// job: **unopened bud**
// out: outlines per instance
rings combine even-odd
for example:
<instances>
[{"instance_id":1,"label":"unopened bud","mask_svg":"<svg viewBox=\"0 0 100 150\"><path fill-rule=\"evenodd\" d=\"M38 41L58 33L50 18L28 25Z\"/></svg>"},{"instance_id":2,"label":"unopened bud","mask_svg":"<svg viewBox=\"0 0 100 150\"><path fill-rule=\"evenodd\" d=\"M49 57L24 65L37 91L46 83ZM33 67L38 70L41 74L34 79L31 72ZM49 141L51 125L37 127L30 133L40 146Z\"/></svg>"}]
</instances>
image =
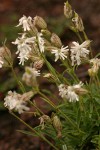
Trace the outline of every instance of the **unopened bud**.
<instances>
[{"instance_id":1,"label":"unopened bud","mask_svg":"<svg viewBox=\"0 0 100 150\"><path fill-rule=\"evenodd\" d=\"M33 29L29 32L31 32L36 36L38 32L38 31L34 24L32 24L31 29Z\"/></svg>"},{"instance_id":2,"label":"unopened bud","mask_svg":"<svg viewBox=\"0 0 100 150\"><path fill-rule=\"evenodd\" d=\"M31 99L32 98L34 94L33 91L29 91L29 92L23 94L22 97L23 101L27 101Z\"/></svg>"},{"instance_id":3,"label":"unopened bud","mask_svg":"<svg viewBox=\"0 0 100 150\"><path fill-rule=\"evenodd\" d=\"M83 88L78 88L80 89L76 89L75 92L80 95L87 94L89 92L87 90Z\"/></svg>"},{"instance_id":4,"label":"unopened bud","mask_svg":"<svg viewBox=\"0 0 100 150\"><path fill-rule=\"evenodd\" d=\"M10 66L10 63L12 63L11 54L10 50L5 46L1 47L0 48L0 68L4 67L2 66L6 67Z\"/></svg>"},{"instance_id":5,"label":"unopened bud","mask_svg":"<svg viewBox=\"0 0 100 150\"><path fill-rule=\"evenodd\" d=\"M54 128L55 128L57 132L57 136L59 139L62 135L61 130L62 132L62 125L60 120L58 116L54 114L53 115L52 120Z\"/></svg>"},{"instance_id":6,"label":"unopened bud","mask_svg":"<svg viewBox=\"0 0 100 150\"><path fill-rule=\"evenodd\" d=\"M34 64L34 68L39 69L41 69L43 66L44 62L41 58L41 60L35 61Z\"/></svg>"},{"instance_id":7,"label":"unopened bud","mask_svg":"<svg viewBox=\"0 0 100 150\"><path fill-rule=\"evenodd\" d=\"M72 12L72 8L70 4L69 5L68 0L65 4L64 2L64 14L68 20L69 19L72 18L72 14L73 16Z\"/></svg>"},{"instance_id":8,"label":"unopened bud","mask_svg":"<svg viewBox=\"0 0 100 150\"><path fill-rule=\"evenodd\" d=\"M90 69L88 69L88 73L90 77L93 77L97 75L98 71L99 70L95 70L92 68Z\"/></svg>"},{"instance_id":9,"label":"unopened bud","mask_svg":"<svg viewBox=\"0 0 100 150\"><path fill-rule=\"evenodd\" d=\"M35 16L37 17L34 17L34 25L40 28L45 29L47 28L47 25L43 18L39 16Z\"/></svg>"},{"instance_id":10,"label":"unopened bud","mask_svg":"<svg viewBox=\"0 0 100 150\"><path fill-rule=\"evenodd\" d=\"M48 38L52 37L51 36L51 32L50 31L46 29L42 29L41 31L44 36Z\"/></svg>"},{"instance_id":11,"label":"unopened bud","mask_svg":"<svg viewBox=\"0 0 100 150\"><path fill-rule=\"evenodd\" d=\"M58 47L61 48L62 44L62 43L59 37L57 37L59 36L54 33L52 33L51 40L51 41L53 45Z\"/></svg>"},{"instance_id":12,"label":"unopened bud","mask_svg":"<svg viewBox=\"0 0 100 150\"><path fill-rule=\"evenodd\" d=\"M78 31L84 31L83 21L82 20L80 16L75 12L74 13L75 17L72 19L73 23L74 23L75 27Z\"/></svg>"}]
</instances>

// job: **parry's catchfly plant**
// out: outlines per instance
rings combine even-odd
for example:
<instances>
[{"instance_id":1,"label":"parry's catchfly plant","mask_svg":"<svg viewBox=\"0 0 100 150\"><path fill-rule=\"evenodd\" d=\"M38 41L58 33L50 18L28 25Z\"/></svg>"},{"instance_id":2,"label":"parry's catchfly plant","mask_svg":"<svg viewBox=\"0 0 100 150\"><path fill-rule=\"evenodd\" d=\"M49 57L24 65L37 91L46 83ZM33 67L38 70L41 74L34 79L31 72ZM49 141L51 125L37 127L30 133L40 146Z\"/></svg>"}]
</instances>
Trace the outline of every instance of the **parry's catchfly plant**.
<instances>
[{"instance_id":1,"label":"parry's catchfly plant","mask_svg":"<svg viewBox=\"0 0 100 150\"><path fill-rule=\"evenodd\" d=\"M18 85L15 92L12 88L4 98L4 106L8 109L10 113L25 125L27 126L27 131L20 130L20 132L34 136L38 136L50 145L53 150L100 150L100 57L100 53L93 57L91 45L92 41L87 36L84 30L84 25L82 19L72 8L68 1L64 3L64 8L65 24L67 21L67 28L73 31L77 39L66 43L63 43L60 38L57 34L49 30L48 26L46 22L43 18L39 16L35 16L34 18L23 15L23 17L19 19L19 23L16 27L22 29L22 33L19 33L18 38L12 42L13 46L17 47L16 55L19 60L19 65L25 69L21 69L21 73L16 72L14 68L13 58L9 49L4 45L0 49L0 68L7 67L11 70ZM35 116L39 122L35 127L24 121L20 116L23 113L28 113L32 114L33 120ZM81 68L82 66L83 72L86 65L86 72L87 78L81 79L79 75L79 68ZM39 106L39 101L44 101L43 105Z\"/></svg>"}]
</instances>

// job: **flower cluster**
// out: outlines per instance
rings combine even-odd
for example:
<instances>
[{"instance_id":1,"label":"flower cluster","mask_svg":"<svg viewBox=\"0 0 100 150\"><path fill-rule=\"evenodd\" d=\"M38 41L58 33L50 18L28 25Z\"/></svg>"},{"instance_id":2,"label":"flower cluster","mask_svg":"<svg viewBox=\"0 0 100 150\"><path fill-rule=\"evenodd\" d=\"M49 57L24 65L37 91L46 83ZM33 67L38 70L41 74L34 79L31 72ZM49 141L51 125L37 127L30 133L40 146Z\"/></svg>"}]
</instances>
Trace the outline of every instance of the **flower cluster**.
<instances>
[{"instance_id":1,"label":"flower cluster","mask_svg":"<svg viewBox=\"0 0 100 150\"><path fill-rule=\"evenodd\" d=\"M70 50L71 52L71 53L72 66L76 63L78 65L82 64L81 63L81 59L86 59L90 51L86 48L89 46L90 42L88 39L87 41L86 41L81 44L80 44L77 42L72 42L72 45Z\"/></svg>"},{"instance_id":2,"label":"flower cluster","mask_svg":"<svg viewBox=\"0 0 100 150\"><path fill-rule=\"evenodd\" d=\"M20 89L23 94L19 94L16 92L9 91L7 96L4 99L4 106L15 116L37 135L39 136L48 143L56 150L61 149L82 149L87 148L86 138L89 136L88 143L94 142L95 145L97 145L98 136L97 133L99 133L99 124L98 120L99 120L100 109L97 103L100 104L99 100L100 98L100 81L99 77L100 59L95 56L95 58L90 58L92 57L92 53L90 44L91 42L85 33L83 24L82 20L76 12L72 10L71 6L67 1L64 5L64 14L68 23L68 28L75 32L80 42L73 41L69 44L64 46L60 38L57 34L51 32L48 28L46 23L43 18L37 16L33 18L24 16L19 20L17 27L21 26L23 32L19 34L19 37L12 43L17 46L17 53L19 60L19 64L23 64L25 71L22 76L21 81L14 71L13 65L13 61L10 50L6 46L0 47L0 68L4 67L8 67L11 69ZM34 108L29 113L39 118L40 122L39 126L34 128L19 118L13 111L17 112L20 114L30 110L28 103ZM86 64L89 68L86 73L88 72L90 76L90 81L83 82L78 76L76 71L82 63L82 66ZM38 102L38 98L45 102L45 106L50 110L51 115L44 114L45 111L40 106ZM54 140L47 140L45 135L49 136ZM31 98L36 95L36 101L33 101ZM57 144L53 144L49 141L53 141ZM25 63L26 61L28 61L26 66ZM41 84L43 85L39 85L39 80ZM29 93L25 91L30 90ZM55 64L58 60L59 62ZM49 81L49 85L47 82ZM45 85L42 84L46 83ZM23 86L28 85L25 87ZM98 147L95 148L98 149Z\"/></svg>"},{"instance_id":3,"label":"flower cluster","mask_svg":"<svg viewBox=\"0 0 100 150\"><path fill-rule=\"evenodd\" d=\"M20 60L19 64L25 65L24 64L24 62L30 58L31 57L30 55L32 54L29 54L33 51L32 50L36 53L39 53L34 51L34 47L38 46L36 47L38 47L38 51L43 52L44 52L44 40L42 36L42 33L39 33L33 24L33 19L29 16L30 17L23 16L19 21L19 25L18 23L17 27L21 25L22 25L23 29L24 29L24 33L22 33L22 36L17 38L14 43L13 41L12 43L16 45L17 45L18 51L15 53L20 55L18 57ZM29 32L34 30L35 29L37 33L32 36L29 36Z\"/></svg>"},{"instance_id":4,"label":"flower cluster","mask_svg":"<svg viewBox=\"0 0 100 150\"><path fill-rule=\"evenodd\" d=\"M61 84L58 86L59 90L59 94L61 97L66 99L70 102L74 102L79 101L79 96L80 94L84 94L88 92L83 88L82 89L83 84L81 81L80 83L72 86L68 86L63 84Z\"/></svg>"},{"instance_id":5,"label":"flower cluster","mask_svg":"<svg viewBox=\"0 0 100 150\"><path fill-rule=\"evenodd\" d=\"M29 111L30 109L30 108L26 106L28 100L33 96L33 92L29 91L31 92L25 93L22 95L15 92L9 91L7 96L6 96L4 100L5 102L4 101L4 106L8 108L10 112L11 111L14 110L18 112L20 114L24 112L25 111Z\"/></svg>"}]
</instances>

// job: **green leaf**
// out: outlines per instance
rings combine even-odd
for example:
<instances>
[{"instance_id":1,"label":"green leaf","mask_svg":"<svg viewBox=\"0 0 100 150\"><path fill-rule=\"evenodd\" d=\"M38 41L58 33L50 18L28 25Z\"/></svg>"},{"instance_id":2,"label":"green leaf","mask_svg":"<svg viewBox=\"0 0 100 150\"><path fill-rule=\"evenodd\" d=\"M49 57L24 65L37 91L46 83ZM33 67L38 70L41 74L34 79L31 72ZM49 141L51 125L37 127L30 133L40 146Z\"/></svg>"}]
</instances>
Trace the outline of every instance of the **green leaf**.
<instances>
[{"instance_id":1,"label":"green leaf","mask_svg":"<svg viewBox=\"0 0 100 150\"><path fill-rule=\"evenodd\" d=\"M36 137L34 136L38 136L34 133L34 135L32 132L24 130L17 130L18 132L23 133L30 136L30 135Z\"/></svg>"}]
</instances>

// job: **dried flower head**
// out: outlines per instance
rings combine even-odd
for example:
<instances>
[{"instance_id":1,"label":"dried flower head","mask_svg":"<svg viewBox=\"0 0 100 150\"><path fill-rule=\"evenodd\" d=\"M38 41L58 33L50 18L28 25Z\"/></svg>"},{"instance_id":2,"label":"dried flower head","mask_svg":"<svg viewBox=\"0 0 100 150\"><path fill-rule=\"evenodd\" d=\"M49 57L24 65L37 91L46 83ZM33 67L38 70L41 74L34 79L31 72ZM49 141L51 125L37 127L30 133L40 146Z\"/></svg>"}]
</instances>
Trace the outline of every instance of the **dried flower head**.
<instances>
[{"instance_id":1,"label":"dried flower head","mask_svg":"<svg viewBox=\"0 0 100 150\"><path fill-rule=\"evenodd\" d=\"M45 115L44 115L39 118L40 120L41 129L44 129L45 127L45 123L51 123L51 120L49 116Z\"/></svg>"},{"instance_id":2,"label":"dried flower head","mask_svg":"<svg viewBox=\"0 0 100 150\"><path fill-rule=\"evenodd\" d=\"M90 64L92 64L92 66L88 71L88 72L90 76L95 76L97 74L100 67L100 59L96 58L94 58L90 60Z\"/></svg>"},{"instance_id":3,"label":"dried flower head","mask_svg":"<svg viewBox=\"0 0 100 150\"><path fill-rule=\"evenodd\" d=\"M60 119L57 115L53 113L52 116L52 121L53 125L57 132L57 137L60 138L62 137L62 132L61 134L62 130L62 125Z\"/></svg>"}]
</instances>

